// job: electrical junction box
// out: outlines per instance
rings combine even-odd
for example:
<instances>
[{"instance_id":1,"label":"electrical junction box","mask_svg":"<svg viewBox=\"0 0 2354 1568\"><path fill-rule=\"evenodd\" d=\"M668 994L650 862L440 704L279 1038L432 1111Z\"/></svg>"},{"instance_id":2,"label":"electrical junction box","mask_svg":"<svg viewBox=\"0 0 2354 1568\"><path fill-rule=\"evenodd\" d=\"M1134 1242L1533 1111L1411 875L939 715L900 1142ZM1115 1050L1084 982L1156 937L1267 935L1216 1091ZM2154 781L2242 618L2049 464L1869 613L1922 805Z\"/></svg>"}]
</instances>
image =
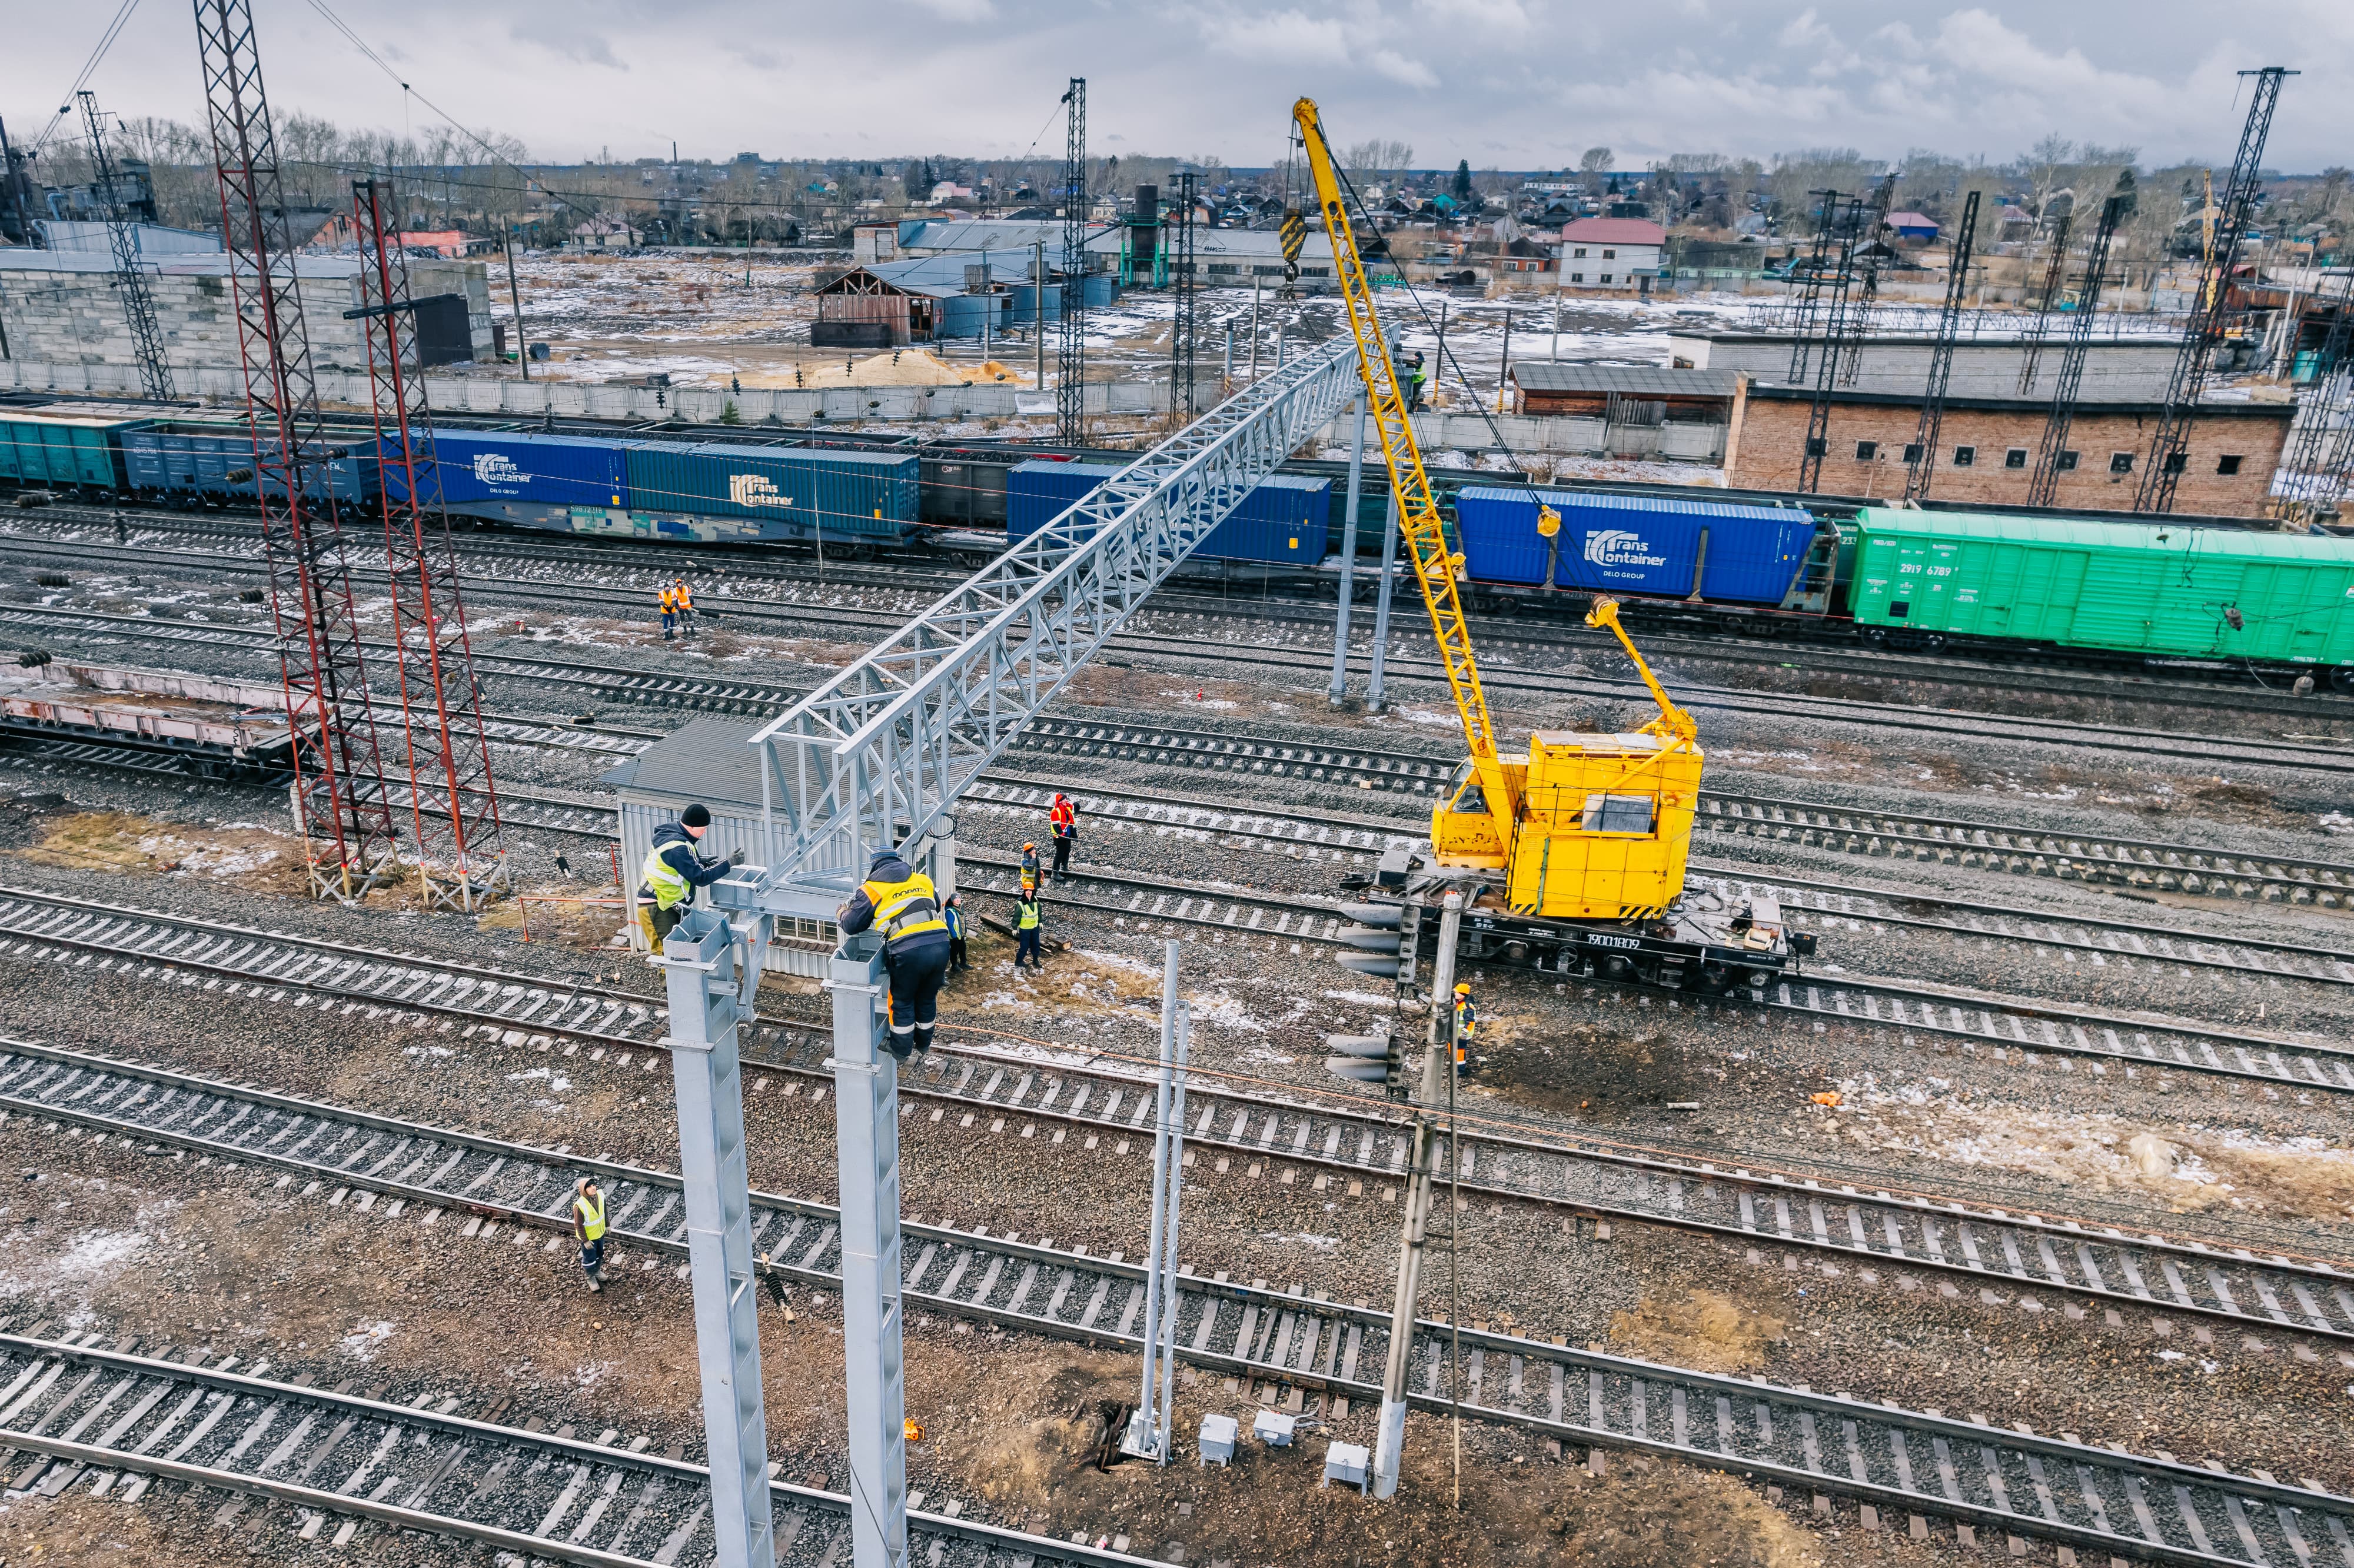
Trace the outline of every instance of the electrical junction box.
<instances>
[{"instance_id":1,"label":"electrical junction box","mask_svg":"<svg viewBox=\"0 0 2354 1568\"><path fill-rule=\"evenodd\" d=\"M1328 1445L1322 1484L1328 1486L1337 1480L1344 1485L1353 1485L1363 1492L1370 1490L1370 1452L1365 1446L1335 1441Z\"/></svg>"},{"instance_id":2,"label":"electrical junction box","mask_svg":"<svg viewBox=\"0 0 2354 1568\"><path fill-rule=\"evenodd\" d=\"M1232 1416L1212 1414L1204 1416L1198 1436L1198 1463L1203 1466L1214 1462L1224 1466L1230 1463L1236 1446L1239 1429L1237 1422Z\"/></svg>"},{"instance_id":3,"label":"electrical junction box","mask_svg":"<svg viewBox=\"0 0 2354 1568\"><path fill-rule=\"evenodd\" d=\"M1293 1441L1296 1417L1262 1409L1256 1414L1254 1421L1254 1436L1268 1447L1290 1446Z\"/></svg>"}]
</instances>

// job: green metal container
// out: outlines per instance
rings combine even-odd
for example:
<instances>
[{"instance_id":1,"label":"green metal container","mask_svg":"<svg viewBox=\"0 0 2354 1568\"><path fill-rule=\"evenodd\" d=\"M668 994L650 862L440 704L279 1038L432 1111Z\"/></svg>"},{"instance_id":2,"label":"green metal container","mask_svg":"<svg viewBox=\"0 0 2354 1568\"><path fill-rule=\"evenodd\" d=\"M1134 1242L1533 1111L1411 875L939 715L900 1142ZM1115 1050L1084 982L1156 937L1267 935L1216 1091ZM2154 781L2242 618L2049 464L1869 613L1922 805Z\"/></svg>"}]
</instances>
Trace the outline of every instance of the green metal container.
<instances>
[{"instance_id":1,"label":"green metal container","mask_svg":"<svg viewBox=\"0 0 2354 1568\"><path fill-rule=\"evenodd\" d=\"M144 428L149 420L113 420L80 416L45 415L37 411L0 410L0 479L32 487L89 488L112 492L123 489L125 482L119 440L122 431Z\"/></svg>"},{"instance_id":2,"label":"green metal container","mask_svg":"<svg viewBox=\"0 0 2354 1568\"><path fill-rule=\"evenodd\" d=\"M2319 664L2354 664L2354 540L2207 528L2160 522L2114 523L1866 509L1855 520L1858 540L1849 605L1858 625L2119 651Z\"/></svg>"}]
</instances>

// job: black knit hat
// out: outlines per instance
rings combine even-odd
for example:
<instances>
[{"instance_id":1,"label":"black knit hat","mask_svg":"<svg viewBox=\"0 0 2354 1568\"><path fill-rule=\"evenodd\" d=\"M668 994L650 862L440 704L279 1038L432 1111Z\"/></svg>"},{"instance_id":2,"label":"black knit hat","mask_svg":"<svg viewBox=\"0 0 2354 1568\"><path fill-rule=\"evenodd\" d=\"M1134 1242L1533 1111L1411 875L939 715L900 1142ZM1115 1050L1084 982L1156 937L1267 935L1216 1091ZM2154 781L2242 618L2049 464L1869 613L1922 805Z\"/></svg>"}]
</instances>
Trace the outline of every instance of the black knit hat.
<instances>
[{"instance_id":1,"label":"black knit hat","mask_svg":"<svg viewBox=\"0 0 2354 1568\"><path fill-rule=\"evenodd\" d=\"M704 828L708 826L712 820L708 808L699 802L689 804L681 813L680 820L683 825L689 828Z\"/></svg>"}]
</instances>

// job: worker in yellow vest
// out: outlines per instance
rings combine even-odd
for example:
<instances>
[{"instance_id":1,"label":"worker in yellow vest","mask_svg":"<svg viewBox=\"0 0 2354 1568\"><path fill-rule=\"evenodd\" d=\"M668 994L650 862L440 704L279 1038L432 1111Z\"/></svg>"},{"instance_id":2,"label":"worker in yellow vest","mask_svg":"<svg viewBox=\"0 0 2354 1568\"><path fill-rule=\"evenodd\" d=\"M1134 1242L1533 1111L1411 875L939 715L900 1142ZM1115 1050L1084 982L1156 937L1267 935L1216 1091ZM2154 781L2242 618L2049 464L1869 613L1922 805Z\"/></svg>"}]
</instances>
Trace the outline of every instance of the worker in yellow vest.
<instances>
[{"instance_id":1,"label":"worker in yellow vest","mask_svg":"<svg viewBox=\"0 0 2354 1568\"><path fill-rule=\"evenodd\" d=\"M572 1229L580 1249L580 1258L591 1292L600 1292L603 1286L602 1269L607 1224L606 1196L591 1176L578 1179L572 1208Z\"/></svg>"},{"instance_id":2,"label":"worker in yellow vest","mask_svg":"<svg viewBox=\"0 0 2354 1568\"><path fill-rule=\"evenodd\" d=\"M877 929L884 936L884 961L889 979L889 1034L886 1047L899 1062L931 1049L934 1041L938 994L946 976L951 954L950 933L935 885L928 875L913 868L896 847L874 850L866 878L854 896L836 910L837 926L845 937Z\"/></svg>"},{"instance_id":3,"label":"worker in yellow vest","mask_svg":"<svg viewBox=\"0 0 2354 1568\"><path fill-rule=\"evenodd\" d=\"M675 592L670 586L663 586L658 592L658 605L663 639L669 641L674 639L678 618L678 609Z\"/></svg>"},{"instance_id":4,"label":"worker in yellow vest","mask_svg":"<svg viewBox=\"0 0 2354 1568\"><path fill-rule=\"evenodd\" d=\"M1453 1044L1454 1069L1458 1077L1469 1075L1469 1050L1475 1038L1478 1022L1470 985L1458 982L1454 989Z\"/></svg>"},{"instance_id":5,"label":"worker in yellow vest","mask_svg":"<svg viewBox=\"0 0 2354 1568\"><path fill-rule=\"evenodd\" d=\"M642 882L637 897L644 928L653 950L658 952L699 889L716 882L745 859L738 847L726 859L708 859L698 854L696 847L708 832L712 819L708 808L697 801L684 808L678 820L655 830L642 869Z\"/></svg>"},{"instance_id":6,"label":"worker in yellow vest","mask_svg":"<svg viewBox=\"0 0 2354 1568\"><path fill-rule=\"evenodd\" d=\"M1026 963L1043 971L1043 953L1042 910L1039 897L1034 885L1025 885L1017 897L1015 908L1015 929L1017 937L1016 969L1021 969Z\"/></svg>"}]
</instances>

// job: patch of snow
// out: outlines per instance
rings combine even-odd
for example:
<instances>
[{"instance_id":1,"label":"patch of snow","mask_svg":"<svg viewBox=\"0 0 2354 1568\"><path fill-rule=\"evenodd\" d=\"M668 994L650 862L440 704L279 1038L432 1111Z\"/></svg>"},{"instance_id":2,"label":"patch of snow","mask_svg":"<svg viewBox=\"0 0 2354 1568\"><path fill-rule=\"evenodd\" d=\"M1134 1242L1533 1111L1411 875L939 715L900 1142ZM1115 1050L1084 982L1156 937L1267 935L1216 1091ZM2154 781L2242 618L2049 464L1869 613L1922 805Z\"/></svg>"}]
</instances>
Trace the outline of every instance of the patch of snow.
<instances>
[{"instance_id":1,"label":"patch of snow","mask_svg":"<svg viewBox=\"0 0 2354 1568\"><path fill-rule=\"evenodd\" d=\"M395 1330L393 1322L381 1320L371 1324L362 1324L340 1340L340 1347L344 1353L358 1361L372 1361L385 1342L390 1339Z\"/></svg>"}]
</instances>

